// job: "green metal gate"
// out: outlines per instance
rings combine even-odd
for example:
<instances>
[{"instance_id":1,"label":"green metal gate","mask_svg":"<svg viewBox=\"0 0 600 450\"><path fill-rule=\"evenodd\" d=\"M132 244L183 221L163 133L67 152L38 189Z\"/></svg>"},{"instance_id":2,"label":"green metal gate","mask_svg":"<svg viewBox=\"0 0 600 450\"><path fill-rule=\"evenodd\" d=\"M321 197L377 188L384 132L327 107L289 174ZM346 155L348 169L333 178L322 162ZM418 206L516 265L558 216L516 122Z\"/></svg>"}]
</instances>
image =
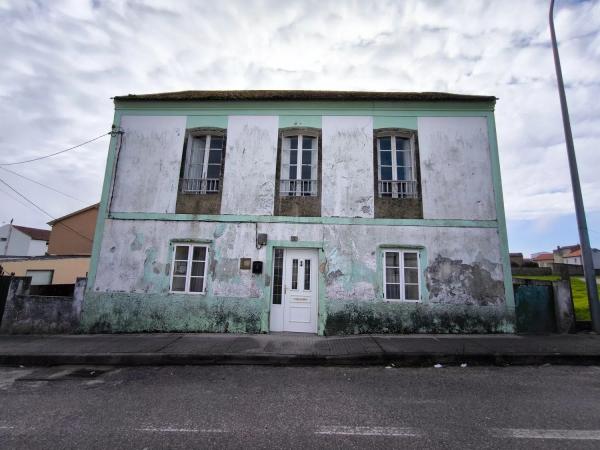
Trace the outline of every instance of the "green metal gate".
<instances>
[{"instance_id":1,"label":"green metal gate","mask_svg":"<svg viewBox=\"0 0 600 450\"><path fill-rule=\"evenodd\" d=\"M524 283L514 284L517 331L523 333L552 333L557 331L556 322L553 287L551 282L524 280Z\"/></svg>"}]
</instances>

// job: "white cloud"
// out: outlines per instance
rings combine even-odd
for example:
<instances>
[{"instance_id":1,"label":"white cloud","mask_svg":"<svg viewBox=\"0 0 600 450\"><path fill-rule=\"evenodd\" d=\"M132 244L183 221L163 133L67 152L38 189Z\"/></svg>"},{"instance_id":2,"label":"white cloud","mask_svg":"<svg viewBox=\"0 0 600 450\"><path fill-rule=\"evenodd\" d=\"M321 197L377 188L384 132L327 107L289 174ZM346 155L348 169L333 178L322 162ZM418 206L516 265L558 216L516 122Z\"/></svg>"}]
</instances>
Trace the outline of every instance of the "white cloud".
<instances>
[{"instance_id":1,"label":"white cloud","mask_svg":"<svg viewBox=\"0 0 600 450\"><path fill-rule=\"evenodd\" d=\"M507 216L511 219L534 219L543 224L573 210L563 132L547 23L547 4L545 0L495 2L467 1L289 1L262 0L216 1L59 1L47 2L11 0L0 4L0 46L3 50L3 69L0 73L0 161L12 161L56 151L109 130L112 118L112 95L192 89L340 89L416 91L434 90L499 96L496 114ZM587 210L600 211L600 183L598 155L600 143L600 47L600 2L561 2L557 5L556 24ZM38 163L16 166L14 170L95 203L99 198L108 143L106 139L61 156ZM82 205L0 171L1 177L43 205L56 216ZM5 195L0 214L0 223L14 217L24 225L42 225L46 219Z\"/></svg>"}]
</instances>

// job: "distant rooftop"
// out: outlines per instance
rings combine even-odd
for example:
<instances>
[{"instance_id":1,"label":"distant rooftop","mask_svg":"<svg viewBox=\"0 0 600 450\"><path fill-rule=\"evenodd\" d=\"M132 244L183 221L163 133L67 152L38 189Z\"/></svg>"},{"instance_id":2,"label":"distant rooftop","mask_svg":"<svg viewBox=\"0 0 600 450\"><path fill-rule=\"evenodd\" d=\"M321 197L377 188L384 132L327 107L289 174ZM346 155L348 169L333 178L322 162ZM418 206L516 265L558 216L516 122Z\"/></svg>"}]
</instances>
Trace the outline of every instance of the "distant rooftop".
<instances>
[{"instance_id":1,"label":"distant rooftop","mask_svg":"<svg viewBox=\"0 0 600 450\"><path fill-rule=\"evenodd\" d=\"M554 259L554 257L552 253L542 253L532 258L533 261L553 261Z\"/></svg>"},{"instance_id":2,"label":"distant rooftop","mask_svg":"<svg viewBox=\"0 0 600 450\"><path fill-rule=\"evenodd\" d=\"M496 102L496 96L469 95L438 92L402 92L362 91L334 91L312 90L192 90L186 91L146 94L131 94L113 97L115 101L296 101L300 100L325 101L410 101L449 102L453 101L464 102Z\"/></svg>"},{"instance_id":3,"label":"distant rooftop","mask_svg":"<svg viewBox=\"0 0 600 450\"><path fill-rule=\"evenodd\" d=\"M50 230L46 230L37 228L26 227L24 226L12 225L17 229L27 235L32 239L35 240L48 241L50 236Z\"/></svg>"},{"instance_id":4,"label":"distant rooftop","mask_svg":"<svg viewBox=\"0 0 600 450\"><path fill-rule=\"evenodd\" d=\"M48 222L47 223L52 226L54 225L58 222L76 215L85 212L89 210L94 209L99 207L99 202L94 204L76 211L72 212Z\"/></svg>"}]
</instances>

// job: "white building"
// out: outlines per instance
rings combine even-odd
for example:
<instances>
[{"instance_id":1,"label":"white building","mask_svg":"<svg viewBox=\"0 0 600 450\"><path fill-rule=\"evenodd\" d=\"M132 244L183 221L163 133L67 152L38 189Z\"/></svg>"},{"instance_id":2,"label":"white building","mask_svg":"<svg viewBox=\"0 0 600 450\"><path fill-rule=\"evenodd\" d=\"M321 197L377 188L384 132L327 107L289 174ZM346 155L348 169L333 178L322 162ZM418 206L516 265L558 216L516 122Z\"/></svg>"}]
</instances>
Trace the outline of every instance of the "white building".
<instances>
[{"instance_id":1,"label":"white building","mask_svg":"<svg viewBox=\"0 0 600 450\"><path fill-rule=\"evenodd\" d=\"M50 230L41 229L8 224L0 226L0 256L41 256L46 254L48 247L48 242L50 234Z\"/></svg>"},{"instance_id":2,"label":"white building","mask_svg":"<svg viewBox=\"0 0 600 450\"><path fill-rule=\"evenodd\" d=\"M514 308L494 121L495 97L429 93L296 91L191 91L176 93L116 97L114 126L95 238L82 324L86 331L181 331L248 332L293 331L326 334L389 332L512 332Z\"/></svg>"}]
</instances>

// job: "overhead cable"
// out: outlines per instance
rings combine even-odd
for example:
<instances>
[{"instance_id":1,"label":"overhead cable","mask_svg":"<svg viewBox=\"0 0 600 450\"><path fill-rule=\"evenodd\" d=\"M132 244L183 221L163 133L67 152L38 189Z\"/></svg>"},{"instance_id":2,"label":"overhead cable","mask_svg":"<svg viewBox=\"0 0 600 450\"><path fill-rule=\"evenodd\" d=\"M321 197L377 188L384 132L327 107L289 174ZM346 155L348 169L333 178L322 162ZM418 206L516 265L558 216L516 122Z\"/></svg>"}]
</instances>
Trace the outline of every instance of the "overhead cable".
<instances>
[{"instance_id":1,"label":"overhead cable","mask_svg":"<svg viewBox=\"0 0 600 450\"><path fill-rule=\"evenodd\" d=\"M0 177L0 183L5 185L14 192L36 208L44 214L54 220L56 220L56 218L29 199L14 188L2 179ZM60 224L68 229L72 231L81 237L93 243L93 240L82 234L76 230L63 223Z\"/></svg>"},{"instance_id":2,"label":"overhead cable","mask_svg":"<svg viewBox=\"0 0 600 450\"><path fill-rule=\"evenodd\" d=\"M83 203L89 203L85 201L75 197L67 193L61 191L57 189L42 183L18 173L10 170L4 167L0 167L0 169L1 169L10 173L17 176L34 183L65 196Z\"/></svg>"},{"instance_id":3,"label":"overhead cable","mask_svg":"<svg viewBox=\"0 0 600 450\"><path fill-rule=\"evenodd\" d=\"M9 163L0 163L0 166L8 166L20 164L28 163L41 160L67 152L78 148L95 141L103 137L111 134L113 132L108 132L89 140L69 148L47 155L27 160Z\"/></svg>"}]
</instances>

